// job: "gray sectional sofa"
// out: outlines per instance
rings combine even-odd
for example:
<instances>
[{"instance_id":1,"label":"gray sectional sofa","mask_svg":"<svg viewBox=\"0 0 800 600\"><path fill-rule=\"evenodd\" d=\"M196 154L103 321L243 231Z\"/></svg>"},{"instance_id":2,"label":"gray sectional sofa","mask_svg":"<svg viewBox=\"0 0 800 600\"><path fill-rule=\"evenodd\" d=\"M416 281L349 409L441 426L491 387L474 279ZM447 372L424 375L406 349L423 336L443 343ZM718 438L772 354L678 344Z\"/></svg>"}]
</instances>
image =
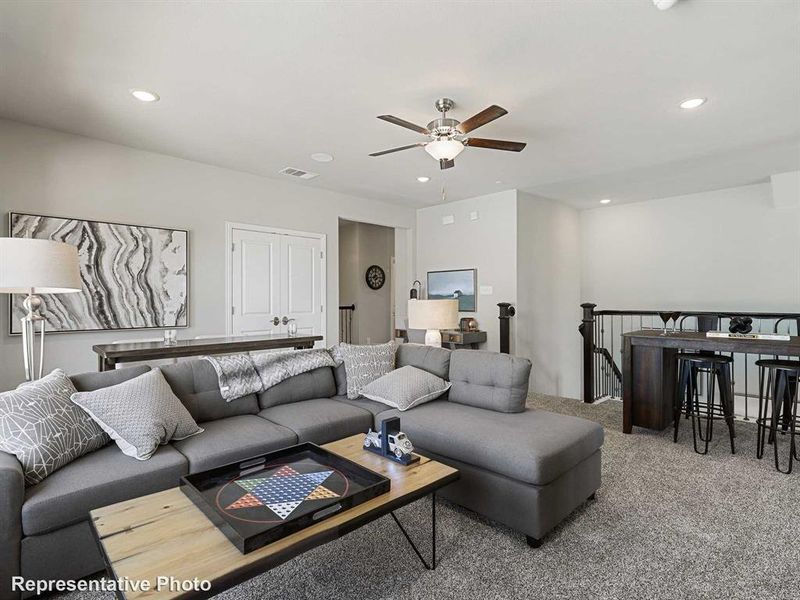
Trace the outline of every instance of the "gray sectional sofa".
<instances>
[{"instance_id":1,"label":"gray sectional sofa","mask_svg":"<svg viewBox=\"0 0 800 600\"><path fill-rule=\"evenodd\" d=\"M205 431L199 435L161 447L149 461L138 461L125 455L113 444L70 463L33 487L25 489L22 468L14 456L0 452L0 598L11 598L10 577L20 574L33 579L80 578L105 568L90 529L87 513L95 508L177 486L179 477L305 441L321 444L378 427L383 419L400 414L403 428L420 452L461 469L461 479L440 492L444 497L524 533L532 547L600 487L600 463L603 429L591 421L525 408L531 364L527 359L494 353L469 350L454 351L405 343L397 349L397 366L413 365L451 381L452 386L447 396L402 413L367 399L347 400L345 366L334 369L327 367L293 377L264 392L226 403L220 394L215 371L206 360L190 360L161 368L172 389ZM71 378L79 392L113 385L146 372L150 367L138 366L108 372L77 375Z\"/></svg>"}]
</instances>

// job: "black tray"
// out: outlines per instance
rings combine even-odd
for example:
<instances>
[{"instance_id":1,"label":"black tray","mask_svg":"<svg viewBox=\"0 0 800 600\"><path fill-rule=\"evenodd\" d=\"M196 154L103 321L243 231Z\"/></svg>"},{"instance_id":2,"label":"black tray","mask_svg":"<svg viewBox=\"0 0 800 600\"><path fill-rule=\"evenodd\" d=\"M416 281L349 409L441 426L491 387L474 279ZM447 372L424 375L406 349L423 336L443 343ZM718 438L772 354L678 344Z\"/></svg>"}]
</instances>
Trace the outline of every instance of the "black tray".
<instances>
[{"instance_id":1,"label":"black tray","mask_svg":"<svg viewBox=\"0 0 800 600\"><path fill-rule=\"evenodd\" d=\"M246 554L386 492L390 490L390 480L355 463L311 443L303 443L239 462L182 477L180 488L229 539L242 553Z\"/></svg>"}]
</instances>

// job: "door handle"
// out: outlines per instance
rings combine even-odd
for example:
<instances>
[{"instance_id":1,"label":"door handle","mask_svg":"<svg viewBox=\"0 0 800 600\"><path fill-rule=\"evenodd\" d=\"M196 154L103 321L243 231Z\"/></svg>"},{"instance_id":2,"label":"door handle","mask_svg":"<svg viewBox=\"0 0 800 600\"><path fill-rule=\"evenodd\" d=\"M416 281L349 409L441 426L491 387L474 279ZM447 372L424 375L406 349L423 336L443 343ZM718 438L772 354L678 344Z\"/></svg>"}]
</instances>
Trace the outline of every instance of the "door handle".
<instances>
[{"instance_id":1,"label":"door handle","mask_svg":"<svg viewBox=\"0 0 800 600\"><path fill-rule=\"evenodd\" d=\"M281 318L281 322L283 325L287 325L289 321L288 317L287 316L283 316L282 320Z\"/></svg>"},{"instance_id":2,"label":"door handle","mask_svg":"<svg viewBox=\"0 0 800 600\"><path fill-rule=\"evenodd\" d=\"M280 324L280 320L277 316L272 319L272 322L274 326L278 326Z\"/></svg>"}]
</instances>

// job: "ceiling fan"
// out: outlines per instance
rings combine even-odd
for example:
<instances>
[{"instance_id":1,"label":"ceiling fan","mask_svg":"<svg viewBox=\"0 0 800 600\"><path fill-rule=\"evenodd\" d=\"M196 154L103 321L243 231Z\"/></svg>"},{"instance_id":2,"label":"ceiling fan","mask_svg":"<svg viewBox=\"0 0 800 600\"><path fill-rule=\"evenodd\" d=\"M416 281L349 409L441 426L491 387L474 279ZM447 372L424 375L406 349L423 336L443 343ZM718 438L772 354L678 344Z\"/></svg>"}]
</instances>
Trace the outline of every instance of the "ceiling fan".
<instances>
[{"instance_id":1,"label":"ceiling fan","mask_svg":"<svg viewBox=\"0 0 800 600\"><path fill-rule=\"evenodd\" d=\"M428 141L408 145L369 154L374 157L422 146L435 159L439 161L441 170L455 166L454 158L467 146L516 152L522 151L525 147L525 143L470 137L464 137L470 132L506 114L506 110L496 105L491 106L463 122L447 117L447 113L456 105L449 97L436 100L435 107L443 115L427 124L426 128L391 115L381 115L376 118L416 131L429 137Z\"/></svg>"}]
</instances>

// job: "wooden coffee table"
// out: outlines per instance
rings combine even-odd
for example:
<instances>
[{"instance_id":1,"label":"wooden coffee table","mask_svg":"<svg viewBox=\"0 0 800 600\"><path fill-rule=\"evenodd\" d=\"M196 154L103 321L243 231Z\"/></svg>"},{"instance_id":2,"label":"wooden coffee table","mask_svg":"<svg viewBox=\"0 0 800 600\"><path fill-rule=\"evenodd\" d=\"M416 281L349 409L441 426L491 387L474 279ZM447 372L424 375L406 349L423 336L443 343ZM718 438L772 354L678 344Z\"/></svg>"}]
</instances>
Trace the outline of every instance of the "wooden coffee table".
<instances>
[{"instance_id":1,"label":"wooden coffee table","mask_svg":"<svg viewBox=\"0 0 800 600\"><path fill-rule=\"evenodd\" d=\"M436 568L436 490L458 479L458 470L423 456L420 461L406 467L363 449L363 433L327 444L323 447L391 479L391 488L388 492L248 554L241 554L219 529L177 488L126 501L91 511L91 520L110 578L150 582L150 591L128 589L117 594L121 599L148 598L161 599L209 597L273 568L310 549L338 538L380 517L390 514L425 567L431 569ZM432 561L428 563L392 511L431 494ZM193 589L185 591L167 585L156 591L159 576L180 582L198 579L211 581L211 589L207 591Z\"/></svg>"}]
</instances>

